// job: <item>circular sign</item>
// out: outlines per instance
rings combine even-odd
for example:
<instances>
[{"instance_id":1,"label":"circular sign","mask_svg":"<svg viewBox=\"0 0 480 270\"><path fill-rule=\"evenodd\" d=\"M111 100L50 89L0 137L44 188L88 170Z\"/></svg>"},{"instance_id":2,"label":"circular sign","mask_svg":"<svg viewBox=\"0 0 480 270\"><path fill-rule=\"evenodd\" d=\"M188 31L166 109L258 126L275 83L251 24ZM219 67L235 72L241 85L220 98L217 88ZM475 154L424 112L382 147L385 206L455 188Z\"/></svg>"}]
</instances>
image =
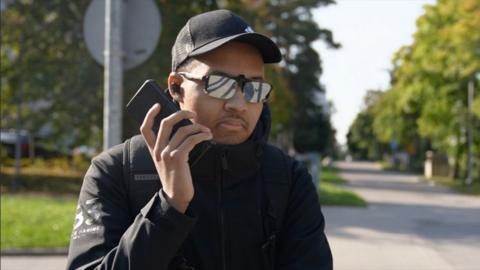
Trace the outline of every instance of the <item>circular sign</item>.
<instances>
[{"instance_id":1,"label":"circular sign","mask_svg":"<svg viewBox=\"0 0 480 270\"><path fill-rule=\"evenodd\" d=\"M131 69L145 62L152 54L158 42L160 36L161 26L161 17L158 8L153 0L131 0L129 1L123 1L122 32L122 41L123 61L124 69ZM83 26L84 36L88 50L93 57L99 64L104 65L105 35L105 0L92 0L87 9L84 19Z\"/></svg>"}]
</instances>

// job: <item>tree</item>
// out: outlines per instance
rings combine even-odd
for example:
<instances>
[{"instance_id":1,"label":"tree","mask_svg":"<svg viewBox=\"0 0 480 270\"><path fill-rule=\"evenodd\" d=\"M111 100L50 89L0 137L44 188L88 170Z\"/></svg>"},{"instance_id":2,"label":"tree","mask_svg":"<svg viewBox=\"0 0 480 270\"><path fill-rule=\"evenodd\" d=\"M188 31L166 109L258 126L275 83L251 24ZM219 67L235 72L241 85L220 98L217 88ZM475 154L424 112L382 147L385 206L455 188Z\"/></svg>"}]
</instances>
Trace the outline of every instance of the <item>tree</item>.
<instances>
[{"instance_id":1,"label":"tree","mask_svg":"<svg viewBox=\"0 0 480 270\"><path fill-rule=\"evenodd\" d=\"M462 175L465 167L466 153L466 128L468 124L472 124L475 130L480 130L480 119L477 114L471 123L467 123L467 83L472 80L479 86L478 75L480 71L480 8L480 3L474 0L450 1L440 0L434 5L426 7L426 12L417 21L417 31L414 36L413 45L402 47L396 54L393 61L394 65L392 85L384 96L374 120L375 131L382 140L396 139L404 143L425 140L435 151L447 154L454 159L457 175ZM476 133L474 140L476 153L480 150L480 134ZM480 156L476 155L477 163ZM475 104L479 102L477 97Z\"/></svg>"},{"instance_id":2,"label":"tree","mask_svg":"<svg viewBox=\"0 0 480 270\"><path fill-rule=\"evenodd\" d=\"M418 86L416 93L426 97L422 107L421 114L418 120L419 132L422 136L432 139L433 147L454 157L457 176L462 175L465 167L466 141L467 85L470 80L475 80L475 75L480 73L480 34L478 30L480 26L480 2L472 0L462 1L439 1L436 5L426 8L426 14L418 20L418 30L415 36L415 41L411 48L412 60L412 68L404 70L400 68L398 76L407 75L414 79L414 83L410 83L411 87ZM476 130L480 128L478 117L472 122ZM478 133L475 139L478 151L479 140ZM399 81L398 87L402 87L403 82ZM419 74L424 75L419 79ZM416 74L408 74L420 71Z\"/></svg>"},{"instance_id":3,"label":"tree","mask_svg":"<svg viewBox=\"0 0 480 270\"><path fill-rule=\"evenodd\" d=\"M89 0L71 1L52 0L40 5L34 1L12 1L2 13L1 54L2 128L14 128L16 118L16 103L21 103L22 126L33 133L44 133L43 144L52 148L70 149L75 146L84 144L101 148L103 109L103 69L89 56L84 42L82 29L83 19ZM326 150L334 133L329 117L314 100L317 93L325 91L318 81L321 71L319 56L310 46L313 41L321 39L335 47L330 30L320 29L312 19L311 9L334 2L329 0L305 1L220 1L204 0L174 2L165 0L156 0L162 15L162 30L159 43L151 58L139 67L124 73L124 103L128 101L145 79L155 78L161 86L166 86L165 80L170 70L171 61L170 50L178 32L190 16L219 7L227 7L239 13L256 26L258 32L270 33L286 55L283 65L266 68L266 77L274 86L271 101L273 120L273 137L288 130L309 129L314 133L305 135L311 143L304 147L313 150ZM139 133L137 125L125 114L123 128L123 138ZM304 126L296 126L295 119L304 119ZM297 136L296 141L304 141Z\"/></svg>"},{"instance_id":4,"label":"tree","mask_svg":"<svg viewBox=\"0 0 480 270\"><path fill-rule=\"evenodd\" d=\"M384 93L378 90L369 90L364 98L363 107L361 111L356 117L347 134L347 144L349 151L355 159L374 160L379 160L382 158L382 154L386 148L385 143L380 140L374 130L374 122L376 110L376 106L380 103L383 97Z\"/></svg>"},{"instance_id":5,"label":"tree","mask_svg":"<svg viewBox=\"0 0 480 270\"><path fill-rule=\"evenodd\" d=\"M44 134L41 143L45 146L66 151L77 145L84 144L101 148L102 137L103 101L103 69L89 55L84 41L82 28L83 17L90 0L72 1L53 0L40 4L35 1L13 1L2 11L1 56L1 102L2 128L14 128L16 120L16 104L21 103L21 119L23 128L35 134ZM163 21L161 38L153 56L143 65L124 74L124 102L127 102L145 79L154 78L161 83L170 71L170 49L179 30L191 15L217 7L215 1L187 1L183 3L163 1L158 1ZM125 116L124 121L124 138L138 132L136 125Z\"/></svg>"},{"instance_id":6,"label":"tree","mask_svg":"<svg viewBox=\"0 0 480 270\"><path fill-rule=\"evenodd\" d=\"M85 143L92 144L98 141L101 135L99 127L101 122L101 97L99 90L102 78L100 68L87 55L82 35L82 17L89 1L80 1L68 2L53 0L41 5L36 4L32 1L12 1L2 12L1 56L2 128L15 128L16 113L14 108L17 104L21 105L20 115L23 128L34 133L43 132L47 137L43 140L46 145L60 144L61 149L75 141L80 144Z\"/></svg>"}]
</instances>

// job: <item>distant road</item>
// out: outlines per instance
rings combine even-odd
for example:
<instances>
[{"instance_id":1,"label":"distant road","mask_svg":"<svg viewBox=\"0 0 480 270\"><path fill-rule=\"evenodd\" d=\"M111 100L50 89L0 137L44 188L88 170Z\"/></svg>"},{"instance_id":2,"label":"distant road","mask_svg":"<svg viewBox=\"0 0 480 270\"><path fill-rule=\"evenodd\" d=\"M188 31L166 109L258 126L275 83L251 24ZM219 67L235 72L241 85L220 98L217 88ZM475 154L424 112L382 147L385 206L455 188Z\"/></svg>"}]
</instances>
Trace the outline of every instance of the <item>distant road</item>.
<instances>
[{"instance_id":1,"label":"distant road","mask_svg":"<svg viewBox=\"0 0 480 270\"><path fill-rule=\"evenodd\" d=\"M66 266L66 256L5 256L1 256L1 270L64 270Z\"/></svg>"},{"instance_id":2,"label":"distant road","mask_svg":"<svg viewBox=\"0 0 480 270\"><path fill-rule=\"evenodd\" d=\"M480 270L480 198L454 193L445 188L430 185L414 175L381 171L378 165L371 163L357 162L347 163L341 162L336 164L341 170L341 175L349 181L347 187L363 197L369 204L368 208L332 207L323 207L327 225L327 231L334 258L335 270Z\"/></svg>"}]
</instances>

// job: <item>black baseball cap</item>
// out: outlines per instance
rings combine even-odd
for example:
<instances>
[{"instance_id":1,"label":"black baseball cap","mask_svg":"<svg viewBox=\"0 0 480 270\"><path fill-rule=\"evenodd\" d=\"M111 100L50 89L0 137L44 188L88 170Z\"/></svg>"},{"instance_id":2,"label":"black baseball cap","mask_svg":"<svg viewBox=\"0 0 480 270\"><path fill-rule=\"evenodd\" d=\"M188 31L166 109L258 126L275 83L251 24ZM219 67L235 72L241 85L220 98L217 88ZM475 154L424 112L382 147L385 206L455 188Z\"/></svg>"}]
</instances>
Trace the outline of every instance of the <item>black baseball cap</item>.
<instances>
[{"instance_id":1,"label":"black baseball cap","mask_svg":"<svg viewBox=\"0 0 480 270\"><path fill-rule=\"evenodd\" d=\"M242 18L229 10L222 9L208 12L197 15L189 19L186 24L180 31L172 48L172 71L174 71L186 60L190 57L203 54L213 50L232 40L247 43L257 48L260 52L263 58L264 63L277 63L281 61L281 54L278 47L269 37L255 32L251 26Z\"/></svg>"}]
</instances>

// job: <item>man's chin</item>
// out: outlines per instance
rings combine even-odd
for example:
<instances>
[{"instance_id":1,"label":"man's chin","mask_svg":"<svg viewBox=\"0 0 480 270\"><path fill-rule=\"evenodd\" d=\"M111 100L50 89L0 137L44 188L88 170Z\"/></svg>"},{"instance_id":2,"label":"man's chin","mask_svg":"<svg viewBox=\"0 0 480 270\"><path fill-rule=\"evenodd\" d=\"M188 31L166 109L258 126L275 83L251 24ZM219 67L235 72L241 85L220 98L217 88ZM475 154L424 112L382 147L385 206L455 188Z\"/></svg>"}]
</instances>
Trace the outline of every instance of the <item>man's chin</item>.
<instances>
[{"instance_id":1,"label":"man's chin","mask_svg":"<svg viewBox=\"0 0 480 270\"><path fill-rule=\"evenodd\" d=\"M236 134L231 134L233 135L214 136L213 141L218 144L231 145L241 144L247 140L248 136L243 136Z\"/></svg>"}]
</instances>

